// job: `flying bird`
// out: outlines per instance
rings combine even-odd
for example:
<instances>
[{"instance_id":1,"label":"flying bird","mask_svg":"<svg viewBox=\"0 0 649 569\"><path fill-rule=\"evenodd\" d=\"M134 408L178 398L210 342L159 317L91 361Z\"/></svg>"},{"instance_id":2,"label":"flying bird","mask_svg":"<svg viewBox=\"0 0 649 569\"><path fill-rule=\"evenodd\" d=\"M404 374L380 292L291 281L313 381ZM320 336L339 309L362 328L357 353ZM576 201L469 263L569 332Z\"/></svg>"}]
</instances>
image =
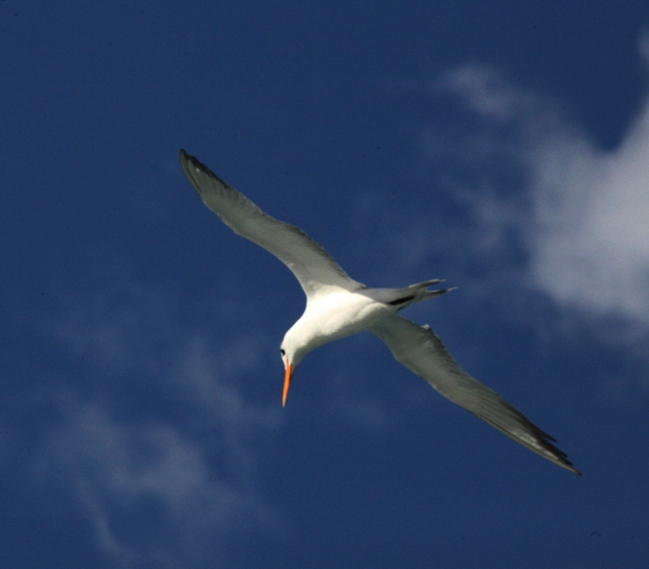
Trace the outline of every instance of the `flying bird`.
<instances>
[{"instance_id":1,"label":"flying bird","mask_svg":"<svg viewBox=\"0 0 649 569\"><path fill-rule=\"evenodd\" d=\"M321 246L298 227L280 221L268 215L241 193L222 180L196 159L181 150L180 161L185 174L208 208L237 234L250 240L274 255L292 271L306 294L306 309L298 321L286 332L280 347L285 373L282 403L284 407L294 373L307 353L331 341L368 330L380 338L392 352L396 360L427 381L444 396L475 415L525 447L560 466L581 476L564 453L552 444L556 440L536 426L497 393L472 377L461 368L429 326L421 326L399 315L404 308L448 292L451 288L432 290L428 288L442 281L435 279L400 288L371 288L352 279Z\"/></svg>"}]
</instances>

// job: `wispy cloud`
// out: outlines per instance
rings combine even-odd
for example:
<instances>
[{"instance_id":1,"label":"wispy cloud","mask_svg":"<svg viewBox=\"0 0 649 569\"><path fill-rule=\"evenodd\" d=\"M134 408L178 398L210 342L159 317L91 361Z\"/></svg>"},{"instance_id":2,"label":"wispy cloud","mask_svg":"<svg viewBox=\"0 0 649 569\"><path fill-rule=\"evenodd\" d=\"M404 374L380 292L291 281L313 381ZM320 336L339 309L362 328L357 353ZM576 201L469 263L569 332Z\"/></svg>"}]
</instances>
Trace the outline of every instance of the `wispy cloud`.
<instances>
[{"instance_id":1,"label":"wispy cloud","mask_svg":"<svg viewBox=\"0 0 649 569\"><path fill-rule=\"evenodd\" d=\"M79 389L80 376L54 394L62 420L45 438L35 463L41 481L54 481L66 490L93 524L97 545L120 567L137 567L144 562L163 567L227 566L227 539L243 531L284 532L284 523L257 491L257 458L264 433L280 424L279 409L269 409L250 400L236 379L259 366L260 355L264 350L263 339L253 336L214 337L198 325L181 318L168 296L136 286L77 297L53 329L65 346L87 362L87 389ZM140 384L136 390L154 402L133 403L127 384ZM104 377L104 381L93 381L92 376Z\"/></svg>"},{"instance_id":2,"label":"wispy cloud","mask_svg":"<svg viewBox=\"0 0 649 569\"><path fill-rule=\"evenodd\" d=\"M122 567L136 566L144 560L155 561L161 567L208 566L207 561L224 563L228 560L223 539L237 531L261 527L279 522L250 484L234 482L229 476L219 477L209 463L209 454L200 443L181 433L171 425L160 422L140 424L135 421L120 420L110 415L105 405L78 402L69 406L66 423L48 439L39 460L40 474L49 474L71 494L93 524L98 545Z\"/></svg>"},{"instance_id":3,"label":"wispy cloud","mask_svg":"<svg viewBox=\"0 0 649 569\"><path fill-rule=\"evenodd\" d=\"M438 83L438 87L457 95L467 109L484 119L483 134L491 133L493 138L484 137L482 150L489 158L498 152L510 161L510 167L522 172L521 187L526 199L516 203L501 195L475 192L474 211L483 231L489 234L511 228L522 239L528 258L524 271L530 285L545 293L559 304L602 316L621 316L649 327L649 224L645 223L649 215L649 106L647 102L617 149L610 151L601 150L548 101L512 86L506 79L491 70L470 66L453 71Z\"/></svg>"},{"instance_id":4,"label":"wispy cloud","mask_svg":"<svg viewBox=\"0 0 649 569\"><path fill-rule=\"evenodd\" d=\"M556 309L555 328L582 322L607 341L640 348L649 334L649 178L649 98L629 126L619 146L612 150L601 148L555 99L517 86L502 73L484 65L468 64L446 72L420 91L445 106L454 117L422 128L422 147L426 156L425 178L436 185L425 214L411 206L404 217L382 204L368 204L370 209L383 211L382 225L390 235L394 261L400 260L405 271L434 257L436 266L461 276L462 290L494 299L501 295L508 305L537 306L539 298ZM641 51L648 60L649 42L644 38Z\"/></svg>"}]
</instances>

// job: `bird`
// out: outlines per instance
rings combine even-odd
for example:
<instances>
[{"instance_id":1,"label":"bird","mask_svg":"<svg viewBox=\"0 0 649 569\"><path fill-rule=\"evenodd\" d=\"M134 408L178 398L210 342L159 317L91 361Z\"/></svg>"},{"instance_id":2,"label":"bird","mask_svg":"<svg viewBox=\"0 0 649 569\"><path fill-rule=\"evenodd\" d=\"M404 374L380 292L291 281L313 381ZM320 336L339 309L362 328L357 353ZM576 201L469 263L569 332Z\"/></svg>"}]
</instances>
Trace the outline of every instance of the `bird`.
<instances>
[{"instance_id":1,"label":"bird","mask_svg":"<svg viewBox=\"0 0 649 569\"><path fill-rule=\"evenodd\" d=\"M257 244L282 261L294 273L306 296L305 312L286 333L280 346L280 352L285 371L282 406L286 404L287 395L296 370L303 359L309 352L329 342L367 330L384 342L397 361L428 382L442 395L540 456L576 474L582 475L568 459L566 454L555 446L556 440L538 427L497 393L465 372L450 354L441 340L428 325L422 326L400 315L402 310L412 305L447 293L454 288L429 289L442 281L436 278L401 288L372 288L350 278L324 248L298 227L278 220L267 214L240 192L213 173L209 168L181 149L180 162L185 174L208 208L237 234Z\"/></svg>"}]
</instances>

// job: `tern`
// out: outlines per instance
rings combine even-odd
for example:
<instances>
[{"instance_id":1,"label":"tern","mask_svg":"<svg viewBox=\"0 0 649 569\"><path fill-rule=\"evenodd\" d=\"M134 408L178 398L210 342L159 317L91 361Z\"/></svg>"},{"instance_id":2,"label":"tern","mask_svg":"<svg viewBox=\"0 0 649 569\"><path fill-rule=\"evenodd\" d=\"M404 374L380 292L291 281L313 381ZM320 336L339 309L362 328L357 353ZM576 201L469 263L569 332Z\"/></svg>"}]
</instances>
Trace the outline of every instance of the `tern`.
<instances>
[{"instance_id":1,"label":"tern","mask_svg":"<svg viewBox=\"0 0 649 569\"><path fill-rule=\"evenodd\" d=\"M391 351L396 360L427 381L441 394L537 454L558 465L579 475L565 453L552 444L556 440L536 426L497 393L469 375L456 362L429 326L421 326L399 315L400 311L409 306L449 292L452 288L429 290L431 286L440 283L439 278L400 288L371 288L350 278L322 246L309 237L302 229L270 217L244 195L221 179L195 158L180 150L180 161L185 174L208 208L236 233L262 247L282 261L294 274L306 295L306 309L298 321L286 333L279 349L285 369L285 377L282 401L283 407L296 369L307 353L329 342L367 330L379 337Z\"/></svg>"}]
</instances>

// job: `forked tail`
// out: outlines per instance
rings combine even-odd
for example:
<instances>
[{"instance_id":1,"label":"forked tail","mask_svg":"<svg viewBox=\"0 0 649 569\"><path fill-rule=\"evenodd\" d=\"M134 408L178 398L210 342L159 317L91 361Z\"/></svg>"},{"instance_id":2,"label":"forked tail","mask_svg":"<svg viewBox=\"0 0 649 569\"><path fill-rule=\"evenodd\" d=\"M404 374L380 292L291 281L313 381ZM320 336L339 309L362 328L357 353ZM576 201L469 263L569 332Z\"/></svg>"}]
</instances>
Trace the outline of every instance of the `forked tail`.
<instances>
[{"instance_id":1,"label":"forked tail","mask_svg":"<svg viewBox=\"0 0 649 569\"><path fill-rule=\"evenodd\" d=\"M402 289L393 289L394 298L386 302L387 305L396 306L400 310L415 303L427 300L453 290L458 287L433 290L428 290L428 287L444 281L440 279L435 279L411 285Z\"/></svg>"}]
</instances>

